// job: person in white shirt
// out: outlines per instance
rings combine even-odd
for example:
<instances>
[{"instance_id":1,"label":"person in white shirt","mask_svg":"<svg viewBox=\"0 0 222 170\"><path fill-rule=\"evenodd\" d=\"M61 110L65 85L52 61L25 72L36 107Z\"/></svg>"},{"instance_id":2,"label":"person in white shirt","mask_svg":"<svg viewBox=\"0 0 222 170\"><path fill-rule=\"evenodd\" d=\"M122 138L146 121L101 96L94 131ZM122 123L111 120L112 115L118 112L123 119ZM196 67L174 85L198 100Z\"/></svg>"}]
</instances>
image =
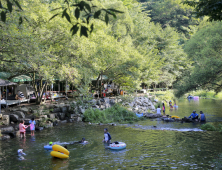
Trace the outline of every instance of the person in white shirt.
<instances>
[{"instance_id":1,"label":"person in white shirt","mask_svg":"<svg viewBox=\"0 0 222 170\"><path fill-rule=\"evenodd\" d=\"M161 110L160 106L158 106L157 111L156 115L157 114L161 114Z\"/></svg>"}]
</instances>

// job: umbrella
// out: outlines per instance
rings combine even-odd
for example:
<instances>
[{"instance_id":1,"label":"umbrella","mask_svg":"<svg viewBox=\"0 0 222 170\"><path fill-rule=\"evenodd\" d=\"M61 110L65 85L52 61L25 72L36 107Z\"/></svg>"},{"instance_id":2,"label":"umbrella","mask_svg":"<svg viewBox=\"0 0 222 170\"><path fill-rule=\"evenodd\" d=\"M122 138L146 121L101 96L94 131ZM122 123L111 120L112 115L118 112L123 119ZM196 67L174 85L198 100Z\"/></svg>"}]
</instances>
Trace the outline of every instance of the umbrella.
<instances>
[{"instance_id":1,"label":"umbrella","mask_svg":"<svg viewBox=\"0 0 222 170\"><path fill-rule=\"evenodd\" d=\"M28 81L32 81L31 77L30 77L26 75L19 75L21 76L17 76L11 79L11 81L16 82L21 82Z\"/></svg>"}]
</instances>

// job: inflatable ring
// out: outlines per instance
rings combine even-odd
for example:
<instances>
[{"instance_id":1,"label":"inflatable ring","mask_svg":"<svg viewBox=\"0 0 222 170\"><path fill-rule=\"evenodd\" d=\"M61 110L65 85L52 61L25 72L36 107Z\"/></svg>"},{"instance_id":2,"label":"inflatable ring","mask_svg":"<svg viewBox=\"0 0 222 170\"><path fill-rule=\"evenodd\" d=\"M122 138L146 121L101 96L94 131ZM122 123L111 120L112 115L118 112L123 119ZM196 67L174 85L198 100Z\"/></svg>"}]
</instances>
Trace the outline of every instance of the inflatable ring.
<instances>
[{"instance_id":1,"label":"inflatable ring","mask_svg":"<svg viewBox=\"0 0 222 170\"><path fill-rule=\"evenodd\" d=\"M52 150L52 146L47 145L43 147L45 148L44 149L48 150Z\"/></svg>"},{"instance_id":2,"label":"inflatable ring","mask_svg":"<svg viewBox=\"0 0 222 170\"><path fill-rule=\"evenodd\" d=\"M109 145L109 148L112 149L117 150L121 149L125 149L126 148L126 144L123 142L119 142L119 144L117 144L113 143Z\"/></svg>"},{"instance_id":3,"label":"inflatable ring","mask_svg":"<svg viewBox=\"0 0 222 170\"><path fill-rule=\"evenodd\" d=\"M49 154L51 154L51 156L63 159L68 158L69 158L69 151L65 148L59 145L53 145L52 147L53 151Z\"/></svg>"},{"instance_id":4,"label":"inflatable ring","mask_svg":"<svg viewBox=\"0 0 222 170\"><path fill-rule=\"evenodd\" d=\"M179 118L181 117L175 116L171 116L171 118L181 119Z\"/></svg>"}]
</instances>

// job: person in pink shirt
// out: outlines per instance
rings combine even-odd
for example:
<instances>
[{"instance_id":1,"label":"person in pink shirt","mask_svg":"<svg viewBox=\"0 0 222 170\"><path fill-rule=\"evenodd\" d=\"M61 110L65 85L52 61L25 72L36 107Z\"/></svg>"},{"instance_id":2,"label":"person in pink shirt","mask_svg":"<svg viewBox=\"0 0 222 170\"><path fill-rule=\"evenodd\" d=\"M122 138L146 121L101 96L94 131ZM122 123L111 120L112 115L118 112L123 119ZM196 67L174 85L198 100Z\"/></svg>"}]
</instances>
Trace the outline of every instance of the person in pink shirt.
<instances>
[{"instance_id":1,"label":"person in pink shirt","mask_svg":"<svg viewBox=\"0 0 222 170\"><path fill-rule=\"evenodd\" d=\"M19 125L20 137L24 136L25 137L26 137L25 133L26 135L26 128L28 128L28 126L24 125L24 120L22 120Z\"/></svg>"}]
</instances>

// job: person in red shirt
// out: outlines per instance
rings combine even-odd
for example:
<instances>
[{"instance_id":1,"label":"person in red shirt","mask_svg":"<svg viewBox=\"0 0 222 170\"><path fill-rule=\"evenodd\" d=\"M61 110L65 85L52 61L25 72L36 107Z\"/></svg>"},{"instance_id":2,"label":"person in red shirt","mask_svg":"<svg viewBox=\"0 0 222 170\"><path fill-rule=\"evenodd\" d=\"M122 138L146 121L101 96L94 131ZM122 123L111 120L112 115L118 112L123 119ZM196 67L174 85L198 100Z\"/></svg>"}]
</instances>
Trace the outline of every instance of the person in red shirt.
<instances>
[{"instance_id":1,"label":"person in red shirt","mask_svg":"<svg viewBox=\"0 0 222 170\"><path fill-rule=\"evenodd\" d=\"M24 125L24 120L22 120L19 125L20 136L22 139L22 136L26 137L26 128L28 128L28 126Z\"/></svg>"}]
</instances>

